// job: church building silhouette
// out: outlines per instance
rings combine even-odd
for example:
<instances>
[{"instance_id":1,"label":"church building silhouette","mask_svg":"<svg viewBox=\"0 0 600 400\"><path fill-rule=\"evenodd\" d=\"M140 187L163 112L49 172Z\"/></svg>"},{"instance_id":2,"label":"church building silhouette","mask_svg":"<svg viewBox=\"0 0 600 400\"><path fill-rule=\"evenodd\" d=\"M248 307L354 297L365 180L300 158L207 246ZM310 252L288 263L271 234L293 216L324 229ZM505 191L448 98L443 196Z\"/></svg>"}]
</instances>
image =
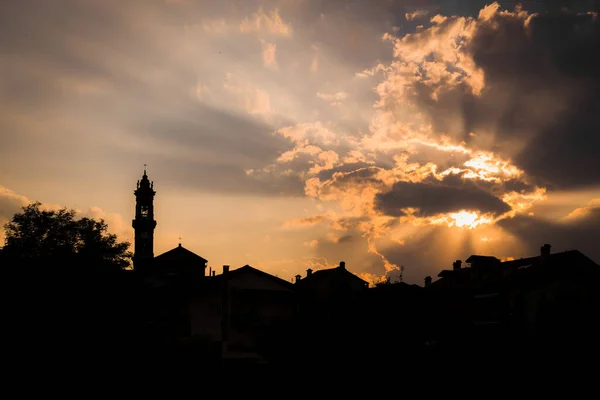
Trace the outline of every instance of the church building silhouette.
<instances>
[{"instance_id":1,"label":"church building silhouette","mask_svg":"<svg viewBox=\"0 0 600 400\"><path fill-rule=\"evenodd\" d=\"M178 246L155 257L153 249L154 241L154 233L157 223L154 217L154 198L156 194L153 183L148 178L145 166L142 180L138 180L136 189L134 193L136 200L135 217L132 221L132 226L134 230L134 245L133 270L142 274L156 274L172 276L177 275L204 277L208 261L202 257L185 248L179 242Z\"/></svg>"}]
</instances>

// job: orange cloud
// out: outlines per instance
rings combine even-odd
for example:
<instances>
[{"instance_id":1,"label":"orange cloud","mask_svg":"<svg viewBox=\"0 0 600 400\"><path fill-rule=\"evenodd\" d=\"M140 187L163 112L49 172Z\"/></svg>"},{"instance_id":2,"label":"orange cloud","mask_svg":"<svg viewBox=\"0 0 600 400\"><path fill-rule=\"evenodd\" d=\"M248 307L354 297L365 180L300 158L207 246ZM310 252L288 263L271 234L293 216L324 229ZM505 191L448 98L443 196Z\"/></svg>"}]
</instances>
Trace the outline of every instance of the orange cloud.
<instances>
[{"instance_id":1,"label":"orange cloud","mask_svg":"<svg viewBox=\"0 0 600 400\"><path fill-rule=\"evenodd\" d=\"M394 61L388 65L379 64L355 74L357 78L381 77L375 88L379 98L374 105L374 113L367 132L351 137L333 129L322 130L323 126L299 124L276 132L292 140L295 148L280 155L279 163L289 163L301 154L312 157L303 174L306 195L315 199L327 212L328 218L303 219L303 224L329 222L331 230L358 229L368 244L368 251L381 257L387 273L397 270L398 266L390 262L380 249L382 238L401 246L412 230L429 226L470 231L483 231L502 219L529 212L534 204L545 199L545 188L532 184L532 179L509 158L475 146L488 134L471 130L469 137L478 139L469 143L456 139L451 133L436 130L431 120L416 100L416 91L424 87L429 96L426 100L435 103L442 95L458 88L465 88L477 99L486 87L484 72L476 64L467 47L480 24L487 24L499 10L497 3L482 9L479 18L435 16L431 18L432 25L400 38L387 34L382 39L394 42ZM463 183L470 182L510 210L499 214L472 208L458 208L452 211L423 216L418 207L404 210L407 214L396 218L381 214L375 207L376 196L389 191L398 182L414 183L449 182ZM347 98L345 92L333 93L317 92L318 97L332 104ZM503 12L525 21L529 16L518 9L515 13ZM384 153L392 163L380 167L377 160ZM425 17L426 13L415 12L406 19ZM360 221L349 226L343 224L350 219ZM450 123L460 127L460 116ZM345 170L352 162L363 165ZM423 152L431 152L435 157L422 157ZM519 190L508 190L509 185L516 185ZM399 231L397 223L407 228Z\"/></svg>"},{"instance_id":2,"label":"orange cloud","mask_svg":"<svg viewBox=\"0 0 600 400\"><path fill-rule=\"evenodd\" d=\"M586 206L577 208L570 212L564 219L566 222L570 222L584 219L589 217L591 213L595 211L600 210L600 199L593 199L588 202Z\"/></svg>"},{"instance_id":3,"label":"orange cloud","mask_svg":"<svg viewBox=\"0 0 600 400\"><path fill-rule=\"evenodd\" d=\"M262 41L263 49L263 62L264 66L277 70L278 66L276 58L276 43L269 43Z\"/></svg>"},{"instance_id":4,"label":"orange cloud","mask_svg":"<svg viewBox=\"0 0 600 400\"><path fill-rule=\"evenodd\" d=\"M340 105L348 96L349 95L345 92L341 91L342 92L332 93L332 94L317 92L317 97L322 99L330 103L331 106Z\"/></svg>"},{"instance_id":5,"label":"orange cloud","mask_svg":"<svg viewBox=\"0 0 600 400\"><path fill-rule=\"evenodd\" d=\"M277 8L267 13L260 7L259 10L251 16L246 18L240 23L239 28L240 32L246 33L257 32L264 32L278 36L282 36L286 37L292 35L292 28L290 24L285 22L281 17Z\"/></svg>"},{"instance_id":6,"label":"orange cloud","mask_svg":"<svg viewBox=\"0 0 600 400\"><path fill-rule=\"evenodd\" d=\"M243 83L238 80L236 76L227 72L225 81L223 83L223 88L228 92L234 95L237 102L248 114L255 114L263 117L267 117L272 113L270 96L268 92L249 83Z\"/></svg>"}]
</instances>

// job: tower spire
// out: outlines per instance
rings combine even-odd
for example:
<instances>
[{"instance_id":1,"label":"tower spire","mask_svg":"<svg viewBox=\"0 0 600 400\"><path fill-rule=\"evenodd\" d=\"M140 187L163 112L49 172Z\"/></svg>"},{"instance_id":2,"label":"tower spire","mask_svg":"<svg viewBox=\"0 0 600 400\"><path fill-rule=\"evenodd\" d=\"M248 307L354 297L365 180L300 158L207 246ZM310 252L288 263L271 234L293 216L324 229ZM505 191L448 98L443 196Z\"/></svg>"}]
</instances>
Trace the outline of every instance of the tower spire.
<instances>
[{"instance_id":1,"label":"tower spire","mask_svg":"<svg viewBox=\"0 0 600 400\"><path fill-rule=\"evenodd\" d=\"M132 226L135 232L133 261L134 265L134 270L143 270L148 267L154 257L153 248L154 230L156 226L156 221L154 218L154 209L153 205L154 197L156 193L153 189L153 185L148 179L146 165L144 163L144 174L142 178L138 183L134 193L136 200L135 217L132 221Z\"/></svg>"}]
</instances>

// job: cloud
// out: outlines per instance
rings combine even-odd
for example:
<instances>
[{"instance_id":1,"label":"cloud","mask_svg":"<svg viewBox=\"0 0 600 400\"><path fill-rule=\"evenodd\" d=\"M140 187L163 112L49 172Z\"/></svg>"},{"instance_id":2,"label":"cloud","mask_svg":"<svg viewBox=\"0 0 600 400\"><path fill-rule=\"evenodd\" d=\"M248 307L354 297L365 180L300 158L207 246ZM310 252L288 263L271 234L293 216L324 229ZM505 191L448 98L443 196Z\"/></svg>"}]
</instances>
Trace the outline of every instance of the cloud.
<instances>
[{"instance_id":1,"label":"cloud","mask_svg":"<svg viewBox=\"0 0 600 400\"><path fill-rule=\"evenodd\" d=\"M571 223L577 223L577 222L593 220L597 218L596 214L600 211L600 199L593 199L589 201L587 205L583 207L579 207L570 212L565 218L565 220Z\"/></svg>"},{"instance_id":2,"label":"cloud","mask_svg":"<svg viewBox=\"0 0 600 400\"><path fill-rule=\"evenodd\" d=\"M249 13L241 18L238 17L238 14L247 10L253 5L250 1L235 10L228 9L220 10L215 14L228 14L227 17L207 17L203 18L199 25L205 33L213 35L230 35L234 34L243 35L252 35L260 38L291 37L293 33L292 25L281 17L279 9L275 8L265 11L262 5L254 9L255 11Z\"/></svg>"},{"instance_id":3,"label":"cloud","mask_svg":"<svg viewBox=\"0 0 600 400\"><path fill-rule=\"evenodd\" d=\"M117 235L120 240L129 242L133 245L134 232L131 223L131 219L126 219L119 213L108 212L96 206L92 206L85 210L77 210L79 216L90 218L97 220L103 219L107 223L109 232Z\"/></svg>"},{"instance_id":4,"label":"cloud","mask_svg":"<svg viewBox=\"0 0 600 400\"><path fill-rule=\"evenodd\" d=\"M238 101L246 112L250 114L256 114L265 116L271 113L271 105L269 93L264 90L251 85L238 82L232 74L228 74L223 86L226 90L236 95Z\"/></svg>"},{"instance_id":5,"label":"cloud","mask_svg":"<svg viewBox=\"0 0 600 400\"><path fill-rule=\"evenodd\" d=\"M231 31L232 27L224 18L220 18L216 19L210 19L202 21L202 27L205 32L211 34L225 34Z\"/></svg>"},{"instance_id":6,"label":"cloud","mask_svg":"<svg viewBox=\"0 0 600 400\"><path fill-rule=\"evenodd\" d=\"M12 219L13 215L21 211L22 207L32 203L27 197L17 194L13 191L0 185L0 227L4 228L4 225ZM0 228L0 243L4 243L4 230Z\"/></svg>"},{"instance_id":7,"label":"cloud","mask_svg":"<svg viewBox=\"0 0 600 400\"><path fill-rule=\"evenodd\" d=\"M263 62L265 66L277 70L278 66L276 58L276 43L267 43L263 41Z\"/></svg>"},{"instance_id":8,"label":"cloud","mask_svg":"<svg viewBox=\"0 0 600 400\"><path fill-rule=\"evenodd\" d=\"M259 32L266 32L273 35L286 37L291 35L293 31L291 25L283 20L280 15L278 9L275 9L269 12L265 12L261 7L258 11L251 16L244 19L239 26L240 31L244 33Z\"/></svg>"},{"instance_id":9,"label":"cloud","mask_svg":"<svg viewBox=\"0 0 600 400\"><path fill-rule=\"evenodd\" d=\"M600 209L596 203L587 207L584 213L577 212L561 220L550 220L538 218L536 216L522 215L497 222L499 226L511 234L519 238L521 242L525 244L525 251L517 256L535 255L539 253L539 247L543 244L547 243L552 245L552 251L556 252L577 249L598 263L600 259L600 252L597 239L600 234Z\"/></svg>"},{"instance_id":10,"label":"cloud","mask_svg":"<svg viewBox=\"0 0 600 400\"><path fill-rule=\"evenodd\" d=\"M378 275L385 274L385 268L381 257L368 251L368 244L355 232L350 232L342 236L317 239L315 251L318 257L327 260L327 264L337 265L341 261L345 261L347 269L358 275L366 273L370 273Z\"/></svg>"},{"instance_id":11,"label":"cloud","mask_svg":"<svg viewBox=\"0 0 600 400\"><path fill-rule=\"evenodd\" d=\"M376 208L387 215L398 216L408 215L404 210L410 208L418 209L420 215L428 216L465 210L470 211L475 210L496 215L502 214L510 210L510 206L498 198L478 188L473 184L466 181L463 186L450 186L443 183L435 184L403 182L396 182L390 191L378 194L376 198Z\"/></svg>"},{"instance_id":12,"label":"cloud","mask_svg":"<svg viewBox=\"0 0 600 400\"><path fill-rule=\"evenodd\" d=\"M410 21L423 18L427 16L430 12L427 10L420 9L412 12L406 13L405 12L405 17L407 21Z\"/></svg>"},{"instance_id":13,"label":"cloud","mask_svg":"<svg viewBox=\"0 0 600 400\"><path fill-rule=\"evenodd\" d=\"M469 147L493 151L501 156L512 159L516 166L547 184L562 188L594 183L596 179L592 172L599 167L594 149L598 121L594 111L600 103L598 94L600 58L594 50L600 39L600 23L593 13L578 13L566 11L549 11L532 14L521 8L511 11L501 10L497 2L481 9L478 17L450 17L418 32L393 40L399 63L391 68L389 73L394 77L394 85L380 87L387 103L401 95L416 106L426 123L431 123L435 131L445 132L457 142L464 141Z\"/></svg>"},{"instance_id":14,"label":"cloud","mask_svg":"<svg viewBox=\"0 0 600 400\"><path fill-rule=\"evenodd\" d=\"M347 142L357 158L340 149L340 142L330 141L339 156L337 163L324 167L317 176L306 175L305 194L331 205L329 218L333 230L336 222L351 217L362 221L347 229L357 229L369 245L369 252L397 268L401 255L414 261L421 246L413 242L413 250L402 240L381 243L397 229L392 221L396 218L401 226L430 227L436 236L445 235L446 230L466 227L483 232L499 220L513 221L526 215L534 204L544 200L548 184L559 184L558 176L551 179L542 171L531 167L537 152L546 152L555 147L540 144L534 150L528 142L566 115L563 103L545 98L547 84L536 86L542 91L529 92L538 78L535 71L523 68L545 63L528 61L528 57L538 58L552 47L555 40L537 41L533 48L528 33L542 18L563 18L560 13L555 16L532 15L518 8L514 11L501 11L497 3L482 8L478 17L458 17L438 15L431 19L431 25L400 37L383 34L383 39L394 44L395 61L387 65L382 63L363 70L357 76L363 78L380 76L376 91L379 96L368 132ZM590 15L575 17L586 30L577 35L591 50L581 49L582 57L570 56L570 60L583 60L583 54L590 54L596 31ZM315 138L303 138L302 146L316 155L325 148ZM575 82L594 72L595 60L592 56L582 74L566 80ZM498 252L507 252L506 248L495 239L477 243L494 243ZM512 131L503 125L508 119L519 123L518 129ZM575 173L570 164L562 167L564 176ZM333 94L319 92L324 100L333 101ZM345 159L362 166L345 166ZM562 66L558 64L551 68L556 75ZM525 46L529 54L521 53L521 46ZM549 90L561 92L566 86ZM512 55L516 52L523 55L517 59ZM558 62L556 56L546 61ZM472 251L473 246L462 249Z\"/></svg>"},{"instance_id":15,"label":"cloud","mask_svg":"<svg viewBox=\"0 0 600 400\"><path fill-rule=\"evenodd\" d=\"M314 215L312 216L303 218L299 218L286 221L283 226L285 228L293 228L300 227L311 226L318 223L329 221L329 217L325 215ZM311 247L315 247L314 246L311 241Z\"/></svg>"},{"instance_id":16,"label":"cloud","mask_svg":"<svg viewBox=\"0 0 600 400\"><path fill-rule=\"evenodd\" d=\"M343 100L345 100L348 96L349 95L345 92L339 92L330 94L326 93L317 92L317 97L329 102L330 105L334 106L341 105Z\"/></svg>"},{"instance_id":17,"label":"cloud","mask_svg":"<svg viewBox=\"0 0 600 400\"><path fill-rule=\"evenodd\" d=\"M168 187L190 190L202 190L225 194L280 195L293 196L303 194L303 184L295 174L274 174L263 167L268 160L274 161L290 147L285 139L272 136L273 126L247 115L223 111L206 106L199 106L191 118L183 119L175 116L171 117L156 118L146 123L137 122L130 128L135 134L131 147L120 150L125 158L129 152L149 144L164 151L153 154L153 168L160 174L154 179L161 179Z\"/></svg>"},{"instance_id":18,"label":"cloud","mask_svg":"<svg viewBox=\"0 0 600 400\"><path fill-rule=\"evenodd\" d=\"M480 2L444 2L418 13L400 3L383 0L362 1L292 2L265 1L165 3L133 0L125 5L107 2L97 6L75 1L62 1L69 11L43 2L32 13L25 2L14 3L0 18L1 71L4 77L0 98L0 153L14 181L43 170L48 175L85 183L89 173L71 167L84 161L106 180L133 164L151 163L154 177L165 191L261 198L269 206L276 196L299 197L314 207L305 214L289 215L288 230L314 265L334 265L348 252L351 267L371 280L395 273L405 264L405 276L415 279L475 250L510 257L522 250L514 237L525 237L519 221L532 224L531 236L550 223L549 231L577 232L574 221L588 221L596 211L586 198L555 219L541 216L538 206L559 189L596 184L598 112L598 17L582 11L566 12L553 4L553 12L527 12L523 7L507 10ZM431 252L432 244L443 250Z\"/></svg>"}]
</instances>

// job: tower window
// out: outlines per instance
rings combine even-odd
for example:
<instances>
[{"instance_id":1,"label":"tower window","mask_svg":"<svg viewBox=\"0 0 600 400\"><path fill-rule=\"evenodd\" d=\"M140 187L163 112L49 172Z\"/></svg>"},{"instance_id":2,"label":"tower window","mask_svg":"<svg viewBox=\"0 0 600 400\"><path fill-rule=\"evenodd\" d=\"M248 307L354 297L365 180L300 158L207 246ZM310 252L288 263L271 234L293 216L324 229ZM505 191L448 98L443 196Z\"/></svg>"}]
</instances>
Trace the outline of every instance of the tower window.
<instances>
[{"instance_id":1,"label":"tower window","mask_svg":"<svg viewBox=\"0 0 600 400\"><path fill-rule=\"evenodd\" d=\"M149 207L147 206L141 206L141 208L140 213L142 218L148 218L149 212Z\"/></svg>"}]
</instances>

